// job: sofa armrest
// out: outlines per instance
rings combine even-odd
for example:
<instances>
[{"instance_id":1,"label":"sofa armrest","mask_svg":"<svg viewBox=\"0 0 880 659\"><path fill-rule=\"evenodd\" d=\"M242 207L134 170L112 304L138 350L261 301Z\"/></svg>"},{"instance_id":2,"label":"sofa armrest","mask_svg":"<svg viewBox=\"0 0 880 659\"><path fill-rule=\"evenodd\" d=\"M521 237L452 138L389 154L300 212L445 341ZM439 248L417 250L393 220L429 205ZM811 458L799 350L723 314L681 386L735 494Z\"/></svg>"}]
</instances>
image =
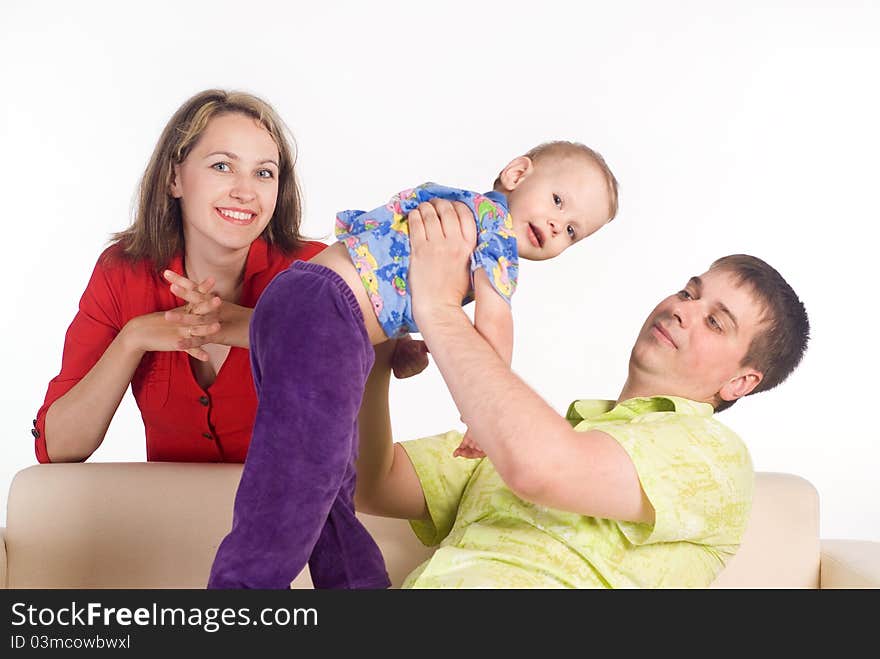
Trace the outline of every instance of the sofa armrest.
<instances>
[{"instance_id":1,"label":"sofa armrest","mask_svg":"<svg viewBox=\"0 0 880 659\"><path fill-rule=\"evenodd\" d=\"M0 589L7 589L7 559L5 535L5 528L0 526Z\"/></svg>"},{"instance_id":2,"label":"sofa armrest","mask_svg":"<svg viewBox=\"0 0 880 659\"><path fill-rule=\"evenodd\" d=\"M880 588L880 542L856 540L821 540L820 589L846 588Z\"/></svg>"}]
</instances>

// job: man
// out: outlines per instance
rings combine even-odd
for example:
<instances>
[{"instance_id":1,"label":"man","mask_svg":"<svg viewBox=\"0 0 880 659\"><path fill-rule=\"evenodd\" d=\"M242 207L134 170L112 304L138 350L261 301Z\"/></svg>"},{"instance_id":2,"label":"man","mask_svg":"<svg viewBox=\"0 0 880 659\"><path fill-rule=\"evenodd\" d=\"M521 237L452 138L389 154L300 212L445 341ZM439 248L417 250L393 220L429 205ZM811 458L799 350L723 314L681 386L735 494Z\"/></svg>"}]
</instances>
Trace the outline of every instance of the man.
<instances>
[{"instance_id":1,"label":"man","mask_svg":"<svg viewBox=\"0 0 880 659\"><path fill-rule=\"evenodd\" d=\"M717 260L706 273L690 279L681 291L664 299L648 316L631 353L628 376L617 401L574 401L564 419L508 369L473 327L459 305L468 284L465 265L474 241L473 221L466 207L436 201L422 205L409 217L413 256L410 274L415 319L473 438L487 455L486 461L451 457L460 435L454 433L392 445L387 410L387 387L391 345L379 346L363 408L356 502L365 512L409 519L421 541L441 547L404 582L410 587L707 587L738 548L750 512L754 474L748 451L740 439L711 415L746 395L771 388L786 378L802 358L810 328L804 307L779 273L757 258L740 255Z\"/></svg>"}]
</instances>

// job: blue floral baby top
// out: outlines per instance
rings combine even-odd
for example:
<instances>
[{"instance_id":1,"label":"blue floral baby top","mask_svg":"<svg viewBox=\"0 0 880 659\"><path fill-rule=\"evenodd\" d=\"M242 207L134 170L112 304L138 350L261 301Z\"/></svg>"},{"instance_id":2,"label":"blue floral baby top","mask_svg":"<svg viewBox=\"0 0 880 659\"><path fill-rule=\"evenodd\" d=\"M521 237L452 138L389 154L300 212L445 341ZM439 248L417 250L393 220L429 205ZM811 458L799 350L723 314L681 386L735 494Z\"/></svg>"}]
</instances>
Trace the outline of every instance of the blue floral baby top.
<instances>
[{"instance_id":1,"label":"blue floral baby top","mask_svg":"<svg viewBox=\"0 0 880 659\"><path fill-rule=\"evenodd\" d=\"M464 203L473 211L477 227L477 245L471 256L471 290L461 304L473 301L473 272L480 268L486 271L493 288L509 303L516 286L518 271L517 245L505 195L494 191L482 194L426 182L415 188L399 192L384 206L368 212L357 210L341 211L336 218L335 238L345 244L367 291L381 327L390 339L419 331L412 315L412 301L409 291L408 272L411 249L408 232L407 215L421 203L437 197Z\"/></svg>"}]
</instances>

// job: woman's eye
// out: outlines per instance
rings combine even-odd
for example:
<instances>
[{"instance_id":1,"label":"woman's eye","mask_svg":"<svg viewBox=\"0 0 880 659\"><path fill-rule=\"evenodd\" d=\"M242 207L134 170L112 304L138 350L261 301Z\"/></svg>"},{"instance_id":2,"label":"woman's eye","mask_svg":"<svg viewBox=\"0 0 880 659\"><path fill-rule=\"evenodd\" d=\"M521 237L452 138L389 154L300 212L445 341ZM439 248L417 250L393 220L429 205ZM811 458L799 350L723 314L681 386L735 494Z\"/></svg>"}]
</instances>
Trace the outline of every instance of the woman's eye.
<instances>
[{"instance_id":1,"label":"woman's eye","mask_svg":"<svg viewBox=\"0 0 880 659\"><path fill-rule=\"evenodd\" d=\"M554 203L557 207L561 207L562 201L560 196L554 193L553 196L552 194Z\"/></svg>"},{"instance_id":2,"label":"woman's eye","mask_svg":"<svg viewBox=\"0 0 880 659\"><path fill-rule=\"evenodd\" d=\"M274 171L267 169L262 169L257 172L258 177L268 179L274 178Z\"/></svg>"},{"instance_id":3,"label":"woman's eye","mask_svg":"<svg viewBox=\"0 0 880 659\"><path fill-rule=\"evenodd\" d=\"M569 224L566 228L567 233L569 237L573 240L576 238L576 232L573 226Z\"/></svg>"},{"instance_id":4,"label":"woman's eye","mask_svg":"<svg viewBox=\"0 0 880 659\"><path fill-rule=\"evenodd\" d=\"M217 171L224 172L231 171L229 164L225 162L218 162L211 166Z\"/></svg>"},{"instance_id":5,"label":"woman's eye","mask_svg":"<svg viewBox=\"0 0 880 659\"><path fill-rule=\"evenodd\" d=\"M708 316L708 321L713 330L721 330L721 326L720 325L717 321L714 316Z\"/></svg>"}]
</instances>

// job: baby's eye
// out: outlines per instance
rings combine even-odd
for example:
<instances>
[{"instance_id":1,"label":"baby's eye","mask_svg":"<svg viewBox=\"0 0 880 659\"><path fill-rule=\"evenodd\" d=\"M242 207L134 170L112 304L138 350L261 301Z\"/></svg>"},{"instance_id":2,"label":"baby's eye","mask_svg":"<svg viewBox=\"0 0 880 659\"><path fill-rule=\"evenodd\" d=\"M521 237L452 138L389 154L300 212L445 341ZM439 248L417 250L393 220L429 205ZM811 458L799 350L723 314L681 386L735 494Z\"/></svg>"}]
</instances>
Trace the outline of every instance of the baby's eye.
<instances>
[{"instance_id":1,"label":"baby's eye","mask_svg":"<svg viewBox=\"0 0 880 659\"><path fill-rule=\"evenodd\" d=\"M554 203L557 207L561 207L562 201L561 197L557 194L554 193L553 196L552 194Z\"/></svg>"},{"instance_id":2,"label":"baby's eye","mask_svg":"<svg viewBox=\"0 0 880 659\"><path fill-rule=\"evenodd\" d=\"M274 172L269 169L262 169L257 172L258 177L268 179L274 178Z\"/></svg>"},{"instance_id":3,"label":"baby's eye","mask_svg":"<svg viewBox=\"0 0 880 659\"><path fill-rule=\"evenodd\" d=\"M231 168L229 164L223 161L216 163L211 167L218 171L223 172L231 171Z\"/></svg>"},{"instance_id":4,"label":"baby's eye","mask_svg":"<svg viewBox=\"0 0 880 659\"><path fill-rule=\"evenodd\" d=\"M576 232L573 226L569 224L566 228L567 233L569 237L573 240L575 240L576 236Z\"/></svg>"}]
</instances>

